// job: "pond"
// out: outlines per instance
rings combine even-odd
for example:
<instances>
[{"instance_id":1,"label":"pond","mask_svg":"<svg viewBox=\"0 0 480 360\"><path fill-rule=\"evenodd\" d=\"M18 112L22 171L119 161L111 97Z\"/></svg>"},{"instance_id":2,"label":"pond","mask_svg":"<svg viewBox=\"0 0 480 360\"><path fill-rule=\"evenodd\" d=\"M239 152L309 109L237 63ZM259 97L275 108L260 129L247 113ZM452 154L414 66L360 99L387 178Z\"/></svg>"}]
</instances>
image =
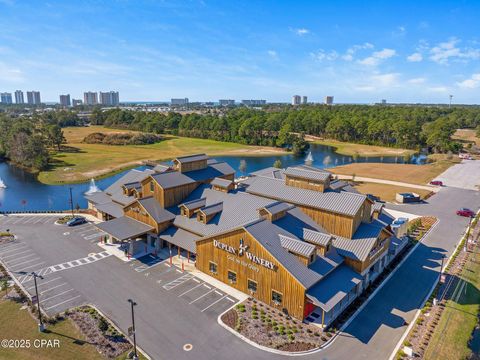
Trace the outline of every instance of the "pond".
<instances>
[{"instance_id":1,"label":"pond","mask_svg":"<svg viewBox=\"0 0 480 360\"><path fill-rule=\"evenodd\" d=\"M39 182L35 176L23 170L5 163L0 163L0 179L7 185L6 189L0 189L0 211L43 211L66 210L70 208L70 190L71 188L74 207L78 204L81 208L85 208L87 204L83 196L90 186L90 182L67 185L46 185ZM403 157L359 157L355 159L350 156L345 156L335 153L334 149L327 146L312 144L311 151L314 165L323 168L358 162L368 162L403 163ZM276 160L280 160L283 167L304 163L305 156L297 157L292 154L284 154L282 155L256 156L217 156L216 159L228 162L237 172L237 176L243 175L239 169L242 159L246 164L246 172L250 173L272 165ZM101 191L121 177L126 171L95 182L97 186ZM414 163L421 163L423 158L412 158ZM137 168L143 170L145 166Z\"/></svg>"}]
</instances>

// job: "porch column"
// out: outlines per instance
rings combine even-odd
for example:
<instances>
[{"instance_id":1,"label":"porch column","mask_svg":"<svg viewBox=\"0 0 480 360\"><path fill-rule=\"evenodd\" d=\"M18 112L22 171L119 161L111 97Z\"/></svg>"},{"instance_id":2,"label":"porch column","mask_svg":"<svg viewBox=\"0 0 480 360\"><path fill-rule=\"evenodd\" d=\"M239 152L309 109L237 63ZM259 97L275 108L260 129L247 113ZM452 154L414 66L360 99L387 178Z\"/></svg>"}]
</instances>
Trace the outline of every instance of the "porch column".
<instances>
[{"instance_id":1,"label":"porch column","mask_svg":"<svg viewBox=\"0 0 480 360\"><path fill-rule=\"evenodd\" d=\"M187 253L187 263L189 263L190 252L188 250Z\"/></svg>"},{"instance_id":2,"label":"porch column","mask_svg":"<svg viewBox=\"0 0 480 360\"><path fill-rule=\"evenodd\" d=\"M325 313L324 309L322 309L322 330L324 327L324 323Z\"/></svg>"}]
</instances>

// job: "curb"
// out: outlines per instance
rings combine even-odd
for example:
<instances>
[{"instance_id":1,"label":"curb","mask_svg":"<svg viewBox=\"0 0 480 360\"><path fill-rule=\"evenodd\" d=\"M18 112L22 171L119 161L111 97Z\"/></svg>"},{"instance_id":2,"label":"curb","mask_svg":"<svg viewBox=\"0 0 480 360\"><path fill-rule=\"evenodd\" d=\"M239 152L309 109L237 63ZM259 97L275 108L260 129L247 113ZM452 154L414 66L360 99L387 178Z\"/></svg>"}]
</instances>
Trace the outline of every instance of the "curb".
<instances>
[{"instance_id":1,"label":"curb","mask_svg":"<svg viewBox=\"0 0 480 360\"><path fill-rule=\"evenodd\" d=\"M459 242L456 245L452 253L444 265L440 270L439 275L437 279L432 286L432 287L422 302L420 309L417 310L414 317L400 339L395 347L388 360L393 360L400 349L403 343L415 325L417 320L421 313L421 311L427 301L433 292L438 283L440 276L444 269L448 266L451 261L453 256L456 252L462 242L463 238L469 230L470 226L467 227L464 233L461 237ZM476 215L477 217L480 213L480 209Z\"/></svg>"},{"instance_id":2,"label":"curb","mask_svg":"<svg viewBox=\"0 0 480 360\"><path fill-rule=\"evenodd\" d=\"M223 323L221 319L222 316L236 306L236 304L226 310L218 316L217 321L219 325L228 330L228 331L252 346L261 350L279 355L288 356L302 356L319 352L331 346L338 336L342 334L344 329L350 325L350 324L390 279L403 264L411 255L420 244L423 241L418 241L416 245L412 248L395 268L369 296L355 312L342 326L336 334L321 346L315 349L299 352L287 352L260 345L249 339ZM438 218L431 228L423 235L422 240L436 227L439 222Z\"/></svg>"}]
</instances>

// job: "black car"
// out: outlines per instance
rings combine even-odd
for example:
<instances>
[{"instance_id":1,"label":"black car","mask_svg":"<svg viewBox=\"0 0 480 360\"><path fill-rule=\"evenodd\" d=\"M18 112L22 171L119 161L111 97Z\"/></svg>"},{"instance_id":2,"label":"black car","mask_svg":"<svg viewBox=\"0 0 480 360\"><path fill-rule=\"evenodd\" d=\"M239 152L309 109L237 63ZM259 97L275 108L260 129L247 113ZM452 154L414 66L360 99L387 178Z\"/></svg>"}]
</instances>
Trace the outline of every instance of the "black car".
<instances>
[{"instance_id":1,"label":"black car","mask_svg":"<svg viewBox=\"0 0 480 360\"><path fill-rule=\"evenodd\" d=\"M69 226L74 226L83 224L87 222L87 220L83 217L74 217L66 223L68 227Z\"/></svg>"}]
</instances>

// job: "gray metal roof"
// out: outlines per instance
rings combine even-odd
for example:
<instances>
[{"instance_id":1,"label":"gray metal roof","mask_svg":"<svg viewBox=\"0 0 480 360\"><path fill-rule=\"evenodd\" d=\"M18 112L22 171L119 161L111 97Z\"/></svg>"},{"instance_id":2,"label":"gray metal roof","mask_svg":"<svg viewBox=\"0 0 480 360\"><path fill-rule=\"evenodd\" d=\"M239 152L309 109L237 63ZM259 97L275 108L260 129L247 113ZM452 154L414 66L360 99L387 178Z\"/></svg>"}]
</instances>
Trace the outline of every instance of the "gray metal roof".
<instances>
[{"instance_id":1,"label":"gray metal roof","mask_svg":"<svg viewBox=\"0 0 480 360\"><path fill-rule=\"evenodd\" d=\"M335 269L344 262L344 258L338 254L333 247L325 256L317 256L316 260L308 266L312 270L318 273L323 277L325 276Z\"/></svg>"},{"instance_id":2,"label":"gray metal roof","mask_svg":"<svg viewBox=\"0 0 480 360\"><path fill-rule=\"evenodd\" d=\"M181 163L185 163L203 160L207 160L210 158L205 154L193 154L195 155L190 155L186 156L178 157L174 159Z\"/></svg>"},{"instance_id":3,"label":"gray metal roof","mask_svg":"<svg viewBox=\"0 0 480 360\"><path fill-rule=\"evenodd\" d=\"M137 199L133 196L127 196L121 192L116 192L110 195L111 200L124 206L125 206L135 201Z\"/></svg>"},{"instance_id":4,"label":"gray metal roof","mask_svg":"<svg viewBox=\"0 0 480 360\"><path fill-rule=\"evenodd\" d=\"M183 173L176 171L170 171L151 175L154 180L164 189L190 184L194 183L196 181Z\"/></svg>"},{"instance_id":5,"label":"gray metal roof","mask_svg":"<svg viewBox=\"0 0 480 360\"><path fill-rule=\"evenodd\" d=\"M256 240L260 242L265 249L280 263L286 268L288 272L300 282L307 289L312 286L321 279L321 275L308 268L297 259L295 255L291 254L285 249L283 247L279 235L294 236L269 221L263 220L244 227Z\"/></svg>"},{"instance_id":6,"label":"gray metal roof","mask_svg":"<svg viewBox=\"0 0 480 360\"><path fill-rule=\"evenodd\" d=\"M303 239L312 243L322 246L326 247L330 242L332 238L332 235L327 233L323 233L305 228L303 230Z\"/></svg>"},{"instance_id":7,"label":"gray metal roof","mask_svg":"<svg viewBox=\"0 0 480 360\"><path fill-rule=\"evenodd\" d=\"M286 185L284 181L260 176L252 177L246 190L249 193L297 204L325 210L336 213L343 214L350 216L354 216L361 208L367 196L346 192L333 192L335 191L320 192L312 190L298 188Z\"/></svg>"},{"instance_id":8,"label":"gray metal roof","mask_svg":"<svg viewBox=\"0 0 480 360\"><path fill-rule=\"evenodd\" d=\"M372 212L376 211L380 212L385 206L385 204L380 202L376 202L378 201L374 202L374 203L372 207Z\"/></svg>"},{"instance_id":9,"label":"gray metal roof","mask_svg":"<svg viewBox=\"0 0 480 360\"><path fill-rule=\"evenodd\" d=\"M316 305L320 307L327 312L328 312L337 304L358 284L362 281L362 277L346 265L344 263L330 273L314 286L309 289L306 294L314 303Z\"/></svg>"},{"instance_id":10,"label":"gray metal roof","mask_svg":"<svg viewBox=\"0 0 480 360\"><path fill-rule=\"evenodd\" d=\"M280 179L284 179L283 171L284 170L273 167L269 167L250 173L251 176L262 176Z\"/></svg>"},{"instance_id":11,"label":"gray metal roof","mask_svg":"<svg viewBox=\"0 0 480 360\"><path fill-rule=\"evenodd\" d=\"M167 230L160 234L160 238L181 248L189 251L192 253L196 253L196 240L200 239L200 237L182 229L177 228L171 225Z\"/></svg>"},{"instance_id":12,"label":"gray metal roof","mask_svg":"<svg viewBox=\"0 0 480 360\"><path fill-rule=\"evenodd\" d=\"M289 167L284 171L284 175L304 179L325 182L329 178L331 174L327 172L307 169L303 168L295 167Z\"/></svg>"},{"instance_id":13,"label":"gray metal roof","mask_svg":"<svg viewBox=\"0 0 480 360\"><path fill-rule=\"evenodd\" d=\"M112 216L116 218L122 217L124 214L123 206L112 201L105 203L96 205L96 209L102 212Z\"/></svg>"},{"instance_id":14,"label":"gray metal roof","mask_svg":"<svg viewBox=\"0 0 480 360\"><path fill-rule=\"evenodd\" d=\"M306 257L310 257L315 251L316 247L308 243L285 235L279 234L280 242L282 247L289 251L302 256Z\"/></svg>"},{"instance_id":15,"label":"gray metal roof","mask_svg":"<svg viewBox=\"0 0 480 360\"><path fill-rule=\"evenodd\" d=\"M161 173L166 171L170 169L170 166L166 164L157 164L154 168L153 166L153 171L158 172L156 173Z\"/></svg>"},{"instance_id":16,"label":"gray metal roof","mask_svg":"<svg viewBox=\"0 0 480 360\"><path fill-rule=\"evenodd\" d=\"M213 179L210 184L216 186L224 188L228 188L233 182L233 181L217 177Z\"/></svg>"},{"instance_id":17,"label":"gray metal roof","mask_svg":"<svg viewBox=\"0 0 480 360\"><path fill-rule=\"evenodd\" d=\"M190 210L194 209L198 209L205 206L206 204L206 198L202 198L198 199L185 202L179 205L179 207L183 206Z\"/></svg>"},{"instance_id":18,"label":"gray metal roof","mask_svg":"<svg viewBox=\"0 0 480 360\"><path fill-rule=\"evenodd\" d=\"M144 223L125 216L124 216L94 225L101 230L109 234L115 238L119 240L125 240L139 236L153 230L153 227Z\"/></svg>"},{"instance_id":19,"label":"gray metal roof","mask_svg":"<svg viewBox=\"0 0 480 360\"><path fill-rule=\"evenodd\" d=\"M342 180L335 180L330 182L330 186L329 186L331 190L338 191L342 190L344 187L348 185L348 183Z\"/></svg>"},{"instance_id":20,"label":"gray metal roof","mask_svg":"<svg viewBox=\"0 0 480 360\"><path fill-rule=\"evenodd\" d=\"M333 245L337 250L340 255L361 261L365 261L375 244L380 233L386 224L378 220L374 220L370 223L361 223L351 239L337 236L333 239Z\"/></svg>"},{"instance_id":21,"label":"gray metal roof","mask_svg":"<svg viewBox=\"0 0 480 360\"><path fill-rule=\"evenodd\" d=\"M292 209L294 206L291 204L290 204L283 202L276 202L265 206L265 208L270 214L274 215L283 211L286 211Z\"/></svg>"},{"instance_id":22,"label":"gray metal roof","mask_svg":"<svg viewBox=\"0 0 480 360\"><path fill-rule=\"evenodd\" d=\"M140 190L141 188L142 187L140 182L133 182L131 183L127 183L123 185L126 189L133 189Z\"/></svg>"},{"instance_id":23,"label":"gray metal roof","mask_svg":"<svg viewBox=\"0 0 480 360\"><path fill-rule=\"evenodd\" d=\"M161 207L159 203L155 198L151 197L146 197L148 198L138 199L138 201L145 209L148 213L157 223L161 223L173 220L176 216L170 212L162 207Z\"/></svg>"},{"instance_id":24,"label":"gray metal roof","mask_svg":"<svg viewBox=\"0 0 480 360\"><path fill-rule=\"evenodd\" d=\"M142 171L134 169L128 172L116 181L106 189L105 188L105 193L110 194L118 193L119 192L123 193L122 186L127 183L138 182L144 179L154 172L153 170L149 169Z\"/></svg>"},{"instance_id":25,"label":"gray metal roof","mask_svg":"<svg viewBox=\"0 0 480 360\"><path fill-rule=\"evenodd\" d=\"M223 202L217 202L219 203L212 204L204 207L199 210L208 216L209 215L216 214L222 211L223 209Z\"/></svg>"},{"instance_id":26,"label":"gray metal roof","mask_svg":"<svg viewBox=\"0 0 480 360\"><path fill-rule=\"evenodd\" d=\"M92 193L91 194L85 195L86 200L93 203L94 204L99 204L111 202L110 196L104 192L102 191L98 192Z\"/></svg>"}]
</instances>

